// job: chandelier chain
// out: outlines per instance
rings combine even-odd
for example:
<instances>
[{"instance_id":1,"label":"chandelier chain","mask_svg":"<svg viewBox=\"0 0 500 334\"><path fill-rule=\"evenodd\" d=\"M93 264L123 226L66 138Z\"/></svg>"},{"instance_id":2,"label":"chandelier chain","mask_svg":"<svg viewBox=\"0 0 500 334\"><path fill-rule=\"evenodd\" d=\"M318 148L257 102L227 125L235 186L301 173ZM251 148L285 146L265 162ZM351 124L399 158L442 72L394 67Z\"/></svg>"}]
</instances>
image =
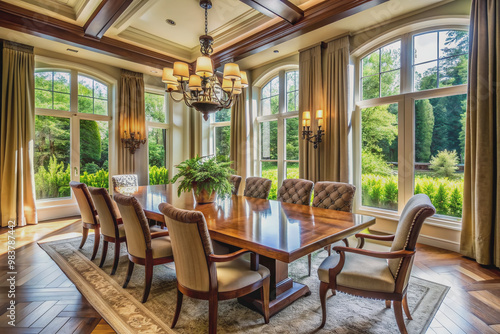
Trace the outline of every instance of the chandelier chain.
<instances>
[{"instance_id":1,"label":"chandelier chain","mask_svg":"<svg viewBox=\"0 0 500 334\"><path fill-rule=\"evenodd\" d=\"M209 8L205 7L205 35L208 35L208 9Z\"/></svg>"}]
</instances>

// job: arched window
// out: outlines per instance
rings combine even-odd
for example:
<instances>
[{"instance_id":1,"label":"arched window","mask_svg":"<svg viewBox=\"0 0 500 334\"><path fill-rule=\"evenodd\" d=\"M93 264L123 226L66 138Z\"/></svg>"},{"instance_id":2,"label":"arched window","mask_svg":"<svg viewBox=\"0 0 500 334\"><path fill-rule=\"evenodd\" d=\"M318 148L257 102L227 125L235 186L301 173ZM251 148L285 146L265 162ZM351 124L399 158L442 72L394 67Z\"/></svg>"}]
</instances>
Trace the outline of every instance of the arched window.
<instances>
[{"instance_id":1,"label":"arched window","mask_svg":"<svg viewBox=\"0 0 500 334\"><path fill-rule=\"evenodd\" d=\"M382 210L400 210L413 194L426 193L436 207L439 219L451 219L457 221L461 215L463 188L463 166L468 48L468 33L465 29L439 29L405 34L359 57L358 66L359 79L356 115L358 122L356 141L358 162L355 167L355 181L359 190L358 210L373 213Z\"/></svg>"},{"instance_id":2,"label":"arched window","mask_svg":"<svg viewBox=\"0 0 500 334\"><path fill-rule=\"evenodd\" d=\"M34 159L36 199L41 200L60 198L69 198L71 194L68 184L71 180L85 182L88 186L109 187L108 156L110 111L109 85L85 73L80 73L76 70L54 69L37 69L35 75L35 106L36 110L35 125Z\"/></svg>"},{"instance_id":3,"label":"arched window","mask_svg":"<svg viewBox=\"0 0 500 334\"><path fill-rule=\"evenodd\" d=\"M298 115L298 70L282 70L277 75L266 82L260 90L260 110L257 120L259 128L259 166L261 175L272 180L273 184L271 191L270 198L275 200L277 189L284 179L289 178L298 178L298 162L299 158L298 149L299 134Z\"/></svg>"}]
</instances>

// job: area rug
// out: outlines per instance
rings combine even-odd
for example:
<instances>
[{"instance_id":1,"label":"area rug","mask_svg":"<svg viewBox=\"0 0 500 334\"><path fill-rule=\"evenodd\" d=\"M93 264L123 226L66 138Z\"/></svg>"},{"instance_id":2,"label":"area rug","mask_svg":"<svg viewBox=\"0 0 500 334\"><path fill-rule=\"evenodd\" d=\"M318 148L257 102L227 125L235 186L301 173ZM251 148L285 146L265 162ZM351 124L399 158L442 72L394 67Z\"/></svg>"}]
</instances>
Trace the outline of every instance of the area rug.
<instances>
[{"instance_id":1,"label":"area rug","mask_svg":"<svg viewBox=\"0 0 500 334\"><path fill-rule=\"evenodd\" d=\"M117 333L206 333L208 329L208 302L185 297L179 320L174 330L169 328L175 310L176 296L176 280L174 264L155 266L151 291L147 303L141 304L144 282L144 266L136 265L129 285L126 290L121 287L126 274L127 264L126 247L122 245L120 261L116 275L110 276L114 251L112 244L108 250L108 257L102 269L97 266L101 259L98 255L94 261L89 260L93 245L89 239L83 249L79 250L80 237L58 241L40 242L40 246L46 251L93 306L112 327ZM327 299L328 317L325 328L318 330L321 319L321 308L319 298L319 282L316 272L307 277L307 257L296 261L289 266L289 274L295 280L309 286L312 295L301 298L271 318L269 324L265 324L261 315L241 305L235 300L219 301L218 322L218 333L224 333L399 333L392 308L387 310L384 301L360 298L341 293ZM406 320L408 333L425 333L449 288L443 285L413 277L410 281L408 296L409 307L414 320ZM326 251L319 251L313 254L313 268L317 268L327 255Z\"/></svg>"}]
</instances>

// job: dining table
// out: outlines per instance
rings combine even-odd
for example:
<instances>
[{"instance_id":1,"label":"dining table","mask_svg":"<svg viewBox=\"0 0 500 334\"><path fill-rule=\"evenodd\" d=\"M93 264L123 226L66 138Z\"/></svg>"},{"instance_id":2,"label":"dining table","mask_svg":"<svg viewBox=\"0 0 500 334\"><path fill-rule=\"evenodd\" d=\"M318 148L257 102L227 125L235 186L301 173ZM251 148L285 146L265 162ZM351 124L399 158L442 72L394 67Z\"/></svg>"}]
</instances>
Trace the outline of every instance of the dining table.
<instances>
[{"instance_id":1,"label":"dining table","mask_svg":"<svg viewBox=\"0 0 500 334\"><path fill-rule=\"evenodd\" d=\"M235 195L225 198L221 198L212 203L204 204L197 203L192 193L188 192L178 195L176 185L155 185L115 188L115 192L133 196L140 202L147 218L158 221L164 224L165 220L158 207L160 203L167 202L180 209L199 211L203 213L212 239L233 247L248 249L257 255L251 258L270 270L270 315L272 316L298 299L311 294L308 286L294 281L289 277L288 266L292 262L361 231L375 223L375 217L309 206ZM259 294L251 294L237 300L242 304L262 313L262 305Z\"/></svg>"}]
</instances>

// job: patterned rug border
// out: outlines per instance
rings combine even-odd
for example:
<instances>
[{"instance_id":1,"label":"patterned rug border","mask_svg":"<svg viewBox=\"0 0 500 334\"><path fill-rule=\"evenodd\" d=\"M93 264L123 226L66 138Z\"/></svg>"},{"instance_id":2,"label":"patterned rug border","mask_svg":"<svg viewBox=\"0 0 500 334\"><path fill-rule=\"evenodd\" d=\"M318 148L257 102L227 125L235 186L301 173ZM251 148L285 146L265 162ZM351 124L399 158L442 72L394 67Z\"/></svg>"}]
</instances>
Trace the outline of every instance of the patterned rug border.
<instances>
[{"instance_id":1,"label":"patterned rug border","mask_svg":"<svg viewBox=\"0 0 500 334\"><path fill-rule=\"evenodd\" d=\"M170 334L176 334L177 332L173 330L162 320L157 316L143 304L135 298L110 276L75 247L70 244L71 240L81 239L78 237L56 240L39 240L38 244L54 261L75 285L80 292L117 333L123 334L127 333L134 334L138 332L121 319L120 315L116 311L109 307L109 303L103 298L79 272L70 266L66 259L50 246L57 244L67 243L77 256L87 263L95 270L114 288L127 298L131 302L142 312L152 319L158 326L163 331ZM443 289L435 306L420 333L421 334L425 333L429 327L440 307L450 288L449 286L413 276L412 279L426 282L430 285L440 285Z\"/></svg>"}]
</instances>

